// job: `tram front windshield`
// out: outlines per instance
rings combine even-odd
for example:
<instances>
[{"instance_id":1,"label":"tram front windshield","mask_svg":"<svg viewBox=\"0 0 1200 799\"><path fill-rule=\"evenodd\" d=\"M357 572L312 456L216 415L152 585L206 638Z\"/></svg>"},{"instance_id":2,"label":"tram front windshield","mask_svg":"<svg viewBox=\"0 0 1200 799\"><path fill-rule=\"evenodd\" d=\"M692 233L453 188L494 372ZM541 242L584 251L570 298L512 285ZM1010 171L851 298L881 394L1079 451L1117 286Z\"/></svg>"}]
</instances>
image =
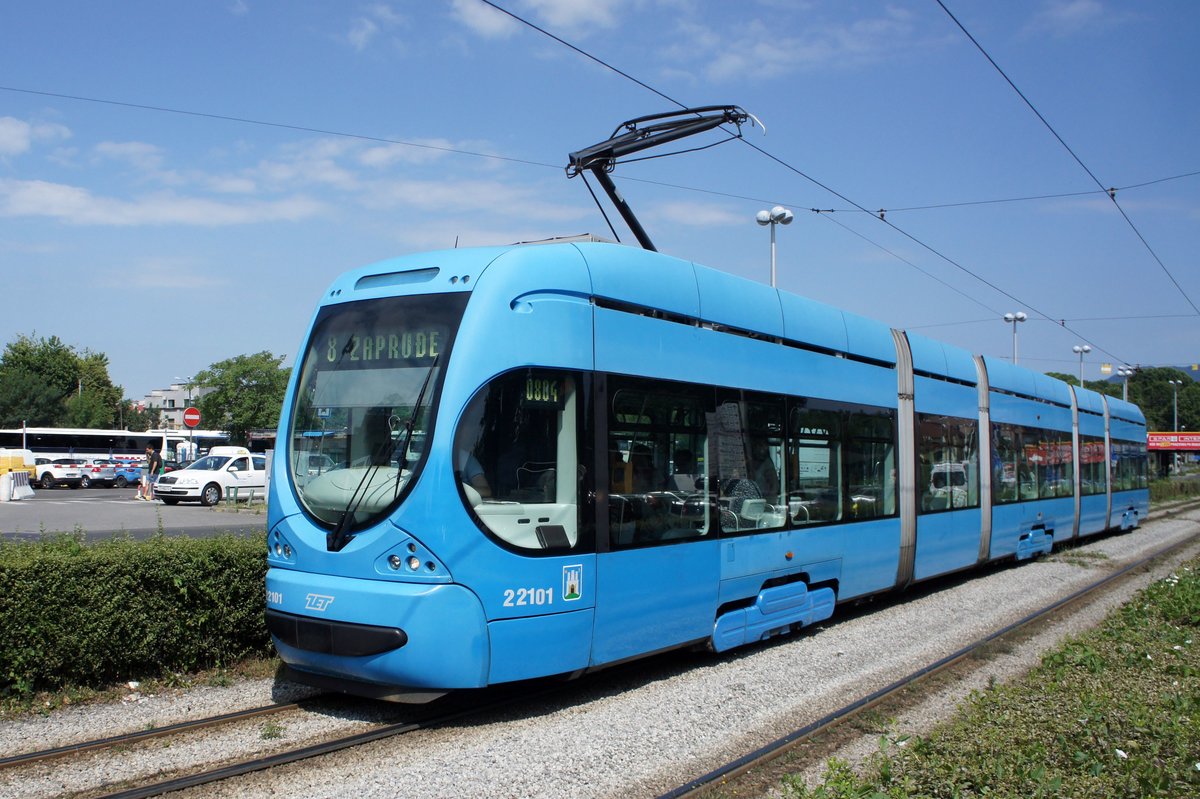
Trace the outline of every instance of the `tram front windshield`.
<instances>
[{"instance_id":1,"label":"tram front windshield","mask_svg":"<svg viewBox=\"0 0 1200 799\"><path fill-rule=\"evenodd\" d=\"M349 522L348 527L357 529L377 521L402 498L424 461L425 443L429 441L442 371L467 298L456 294L378 299L327 307L320 312L304 355L288 431L289 450L288 461L289 477L304 508L317 522L333 526Z\"/></svg>"}]
</instances>

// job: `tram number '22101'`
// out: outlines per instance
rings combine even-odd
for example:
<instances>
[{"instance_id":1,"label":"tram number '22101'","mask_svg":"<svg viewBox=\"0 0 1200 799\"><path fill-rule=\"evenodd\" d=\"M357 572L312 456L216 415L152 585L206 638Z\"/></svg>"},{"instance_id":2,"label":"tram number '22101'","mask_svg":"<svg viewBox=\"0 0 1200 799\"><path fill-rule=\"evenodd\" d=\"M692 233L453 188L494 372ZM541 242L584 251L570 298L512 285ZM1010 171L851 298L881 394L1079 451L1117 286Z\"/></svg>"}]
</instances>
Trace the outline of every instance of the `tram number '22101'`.
<instances>
[{"instance_id":1,"label":"tram number '22101'","mask_svg":"<svg viewBox=\"0 0 1200 799\"><path fill-rule=\"evenodd\" d=\"M507 589L503 591L504 599L503 606L507 607L530 606L539 606L550 605L554 603L554 588L519 588L517 589Z\"/></svg>"}]
</instances>

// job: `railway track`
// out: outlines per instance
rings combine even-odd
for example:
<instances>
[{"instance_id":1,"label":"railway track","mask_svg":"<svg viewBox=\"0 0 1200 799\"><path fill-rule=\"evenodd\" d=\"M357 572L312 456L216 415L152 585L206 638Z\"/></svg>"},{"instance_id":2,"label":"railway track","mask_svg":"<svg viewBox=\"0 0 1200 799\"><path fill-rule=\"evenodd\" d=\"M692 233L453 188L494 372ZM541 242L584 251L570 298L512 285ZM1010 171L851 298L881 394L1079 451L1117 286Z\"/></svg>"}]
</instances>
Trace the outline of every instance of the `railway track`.
<instances>
[{"instance_id":1,"label":"railway track","mask_svg":"<svg viewBox=\"0 0 1200 799\"><path fill-rule=\"evenodd\" d=\"M655 799L696 799L710 795L717 786L733 795L744 793L733 788L739 779L757 769L769 768L770 764L821 734L848 723L861 713L891 700L924 681L946 671L1035 623L1049 619L1103 590L1112 588L1139 571L1200 541L1199 533L1147 555L959 649L907 675L773 741L726 763L690 781L658 795ZM790 765L779 773L798 771L794 765Z\"/></svg>"},{"instance_id":2,"label":"railway track","mask_svg":"<svg viewBox=\"0 0 1200 799\"><path fill-rule=\"evenodd\" d=\"M298 709L313 699L303 702L279 703L192 720L185 721L161 727L133 732L4 757L0 759L0 770L20 767L68 756L132 745L158 738L162 738L266 716Z\"/></svg>"},{"instance_id":3,"label":"railway track","mask_svg":"<svg viewBox=\"0 0 1200 799\"><path fill-rule=\"evenodd\" d=\"M333 736L321 741L272 752L265 755L191 769L181 769L164 779L155 774L145 779L126 780L118 785L104 784L66 792L71 795L83 795L93 799L137 799L162 795L313 758L422 729L435 727L495 711L561 690L561 684L534 691L519 687L501 691L491 690L473 696L476 701L463 697L430 706L395 706L394 716L406 716L398 720L374 723L369 730ZM291 712L314 710L331 702L362 703L362 700L326 694L291 703L279 703L176 723L170 725L0 758L0 772L19 778L18 769L72 756L142 746L158 741L169 742L187 735L251 721L259 721Z\"/></svg>"},{"instance_id":4,"label":"railway track","mask_svg":"<svg viewBox=\"0 0 1200 799\"><path fill-rule=\"evenodd\" d=\"M562 690L559 684L547 689L544 684L533 694L528 685L511 687L506 693L486 692L463 697L459 704L444 702L423 708L384 706L360 704L359 708L330 705L328 696L262 707L0 759L0 783L36 777L39 762L53 769L54 760L64 758L87 775L118 772L100 761L105 750L116 750L114 755L140 761L145 754L154 752L156 739L165 747L205 749L204 755L184 765L166 767L113 784L108 776L67 786L67 780L54 778L46 790L25 795L68 795L92 797L149 797L191 788L313 758L419 730L448 725L516 705L528 706L532 700ZM765 770L770 762L802 742L851 719L855 714L886 701L920 681L971 658L975 652L1085 598L1196 541L1195 535L1146 555L991 634L767 745L749 752L659 795L666 797L695 797L719 784L729 785L748 772ZM216 763L210 752L227 750L203 740L205 731L274 719L293 727L287 713L325 716L346 723L367 721L368 730L360 723L352 732L319 736L298 732L293 746ZM187 742L189 732L201 741ZM384 708L393 713L390 717L379 714ZM648 796L663 790L660 783ZM94 755L97 763L86 762Z\"/></svg>"}]
</instances>

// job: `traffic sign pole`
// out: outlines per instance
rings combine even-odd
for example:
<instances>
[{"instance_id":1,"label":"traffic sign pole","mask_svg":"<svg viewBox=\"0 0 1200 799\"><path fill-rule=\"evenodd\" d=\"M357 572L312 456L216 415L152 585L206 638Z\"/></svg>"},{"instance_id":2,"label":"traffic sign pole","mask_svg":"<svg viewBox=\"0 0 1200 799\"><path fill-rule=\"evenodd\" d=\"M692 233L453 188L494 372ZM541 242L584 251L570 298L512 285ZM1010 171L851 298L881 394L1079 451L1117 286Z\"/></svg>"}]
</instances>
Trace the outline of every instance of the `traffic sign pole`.
<instances>
[{"instance_id":1,"label":"traffic sign pole","mask_svg":"<svg viewBox=\"0 0 1200 799\"><path fill-rule=\"evenodd\" d=\"M201 414L198 408L193 406L185 409L183 415L183 422L189 429L189 441L188 456L192 457L194 453L194 430L199 424L201 420Z\"/></svg>"}]
</instances>

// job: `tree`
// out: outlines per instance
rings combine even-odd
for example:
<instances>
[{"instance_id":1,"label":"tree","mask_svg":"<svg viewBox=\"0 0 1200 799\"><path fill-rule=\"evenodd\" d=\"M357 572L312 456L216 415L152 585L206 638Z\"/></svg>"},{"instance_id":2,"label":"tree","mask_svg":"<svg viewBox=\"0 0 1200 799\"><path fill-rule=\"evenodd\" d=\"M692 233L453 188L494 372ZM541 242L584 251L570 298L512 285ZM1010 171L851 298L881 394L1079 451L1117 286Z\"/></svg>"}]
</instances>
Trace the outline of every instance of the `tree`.
<instances>
[{"instance_id":1,"label":"tree","mask_svg":"<svg viewBox=\"0 0 1200 799\"><path fill-rule=\"evenodd\" d=\"M1179 430L1200 431L1200 386L1187 373L1173 367L1139 367L1127 381L1127 386L1118 381L1085 381L1084 388L1119 398L1123 397L1127 387L1129 402L1138 405L1146 418L1148 431L1173 432L1175 423L1176 399L1178 404L1178 418ZM1078 386L1078 378L1060 373L1048 372L1049 376ZM1170 380L1181 381L1181 385L1173 388Z\"/></svg>"},{"instance_id":2,"label":"tree","mask_svg":"<svg viewBox=\"0 0 1200 799\"><path fill-rule=\"evenodd\" d=\"M59 423L63 412L62 394L56 389L46 384L42 376L29 371L23 367L7 367L0 364L0 427L13 428L24 426L53 426Z\"/></svg>"},{"instance_id":3,"label":"tree","mask_svg":"<svg viewBox=\"0 0 1200 799\"><path fill-rule=\"evenodd\" d=\"M274 428L278 423L290 370L280 367L285 356L275 356L266 350L253 355L242 355L216 363L198 373L193 380L197 385L212 390L198 399L196 404L209 422L206 427L228 429L233 443L248 444L250 430L261 428Z\"/></svg>"},{"instance_id":4,"label":"tree","mask_svg":"<svg viewBox=\"0 0 1200 799\"><path fill-rule=\"evenodd\" d=\"M161 409L148 407L144 408L135 407L130 400L122 400L119 421L123 428L135 432L140 432L160 428L162 414Z\"/></svg>"},{"instance_id":5,"label":"tree","mask_svg":"<svg viewBox=\"0 0 1200 799\"><path fill-rule=\"evenodd\" d=\"M80 353L54 336L38 339L35 334L30 336L20 335L6 346L0 358L0 426L15 427L23 423L33 426L111 427L118 415L123 390L110 381L107 355L86 350Z\"/></svg>"}]
</instances>

